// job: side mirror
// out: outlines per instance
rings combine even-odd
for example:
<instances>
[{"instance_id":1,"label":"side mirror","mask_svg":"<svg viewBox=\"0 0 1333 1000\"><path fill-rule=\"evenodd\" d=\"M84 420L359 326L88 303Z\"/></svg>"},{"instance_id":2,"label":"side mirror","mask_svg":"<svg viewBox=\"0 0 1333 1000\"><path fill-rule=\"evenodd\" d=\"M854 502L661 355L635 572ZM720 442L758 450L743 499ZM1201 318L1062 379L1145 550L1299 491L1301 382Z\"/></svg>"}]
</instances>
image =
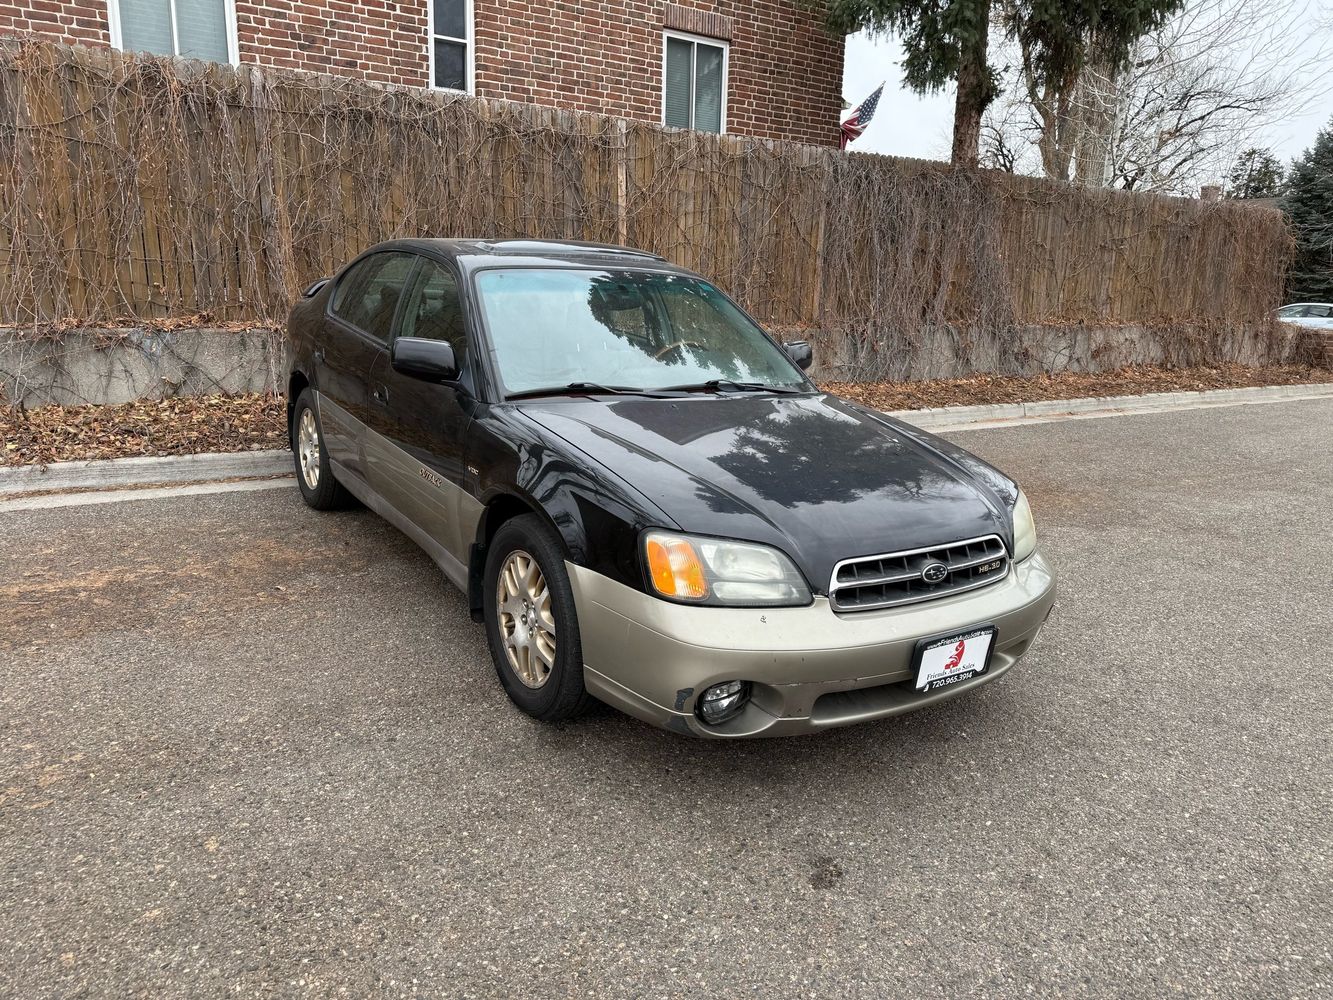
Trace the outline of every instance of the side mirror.
<instances>
[{"instance_id":1,"label":"side mirror","mask_svg":"<svg viewBox=\"0 0 1333 1000\"><path fill-rule=\"evenodd\" d=\"M808 341L799 340L786 342L782 345L785 351L801 370L808 370L813 360L813 354L811 346Z\"/></svg>"},{"instance_id":2,"label":"side mirror","mask_svg":"<svg viewBox=\"0 0 1333 1000\"><path fill-rule=\"evenodd\" d=\"M391 365L394 371L410 377L436 383L456 381L459 373L454 351L447 341L420 338L401 337L394 340L391 350Z\"/></svg>"}]
</instances>

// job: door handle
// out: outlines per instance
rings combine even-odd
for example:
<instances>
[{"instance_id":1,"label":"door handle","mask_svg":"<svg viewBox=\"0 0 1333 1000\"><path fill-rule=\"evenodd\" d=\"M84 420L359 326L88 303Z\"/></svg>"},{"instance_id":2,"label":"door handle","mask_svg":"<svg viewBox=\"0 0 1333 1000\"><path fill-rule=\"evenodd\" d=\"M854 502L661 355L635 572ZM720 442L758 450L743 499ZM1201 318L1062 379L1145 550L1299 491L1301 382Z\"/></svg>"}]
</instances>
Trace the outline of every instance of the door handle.
<instances>
[{"instance_id":1,"label":"door handle","mask_svg":"<svg viewBox=\"0 0 1333 1000\"><path fill-rule=\"evenodd\" d=\"M321 348L316 348L313 352L313 358L315 362L320 364L324 363L325 357L325 351Z\"/></svg>"}]
</instances>

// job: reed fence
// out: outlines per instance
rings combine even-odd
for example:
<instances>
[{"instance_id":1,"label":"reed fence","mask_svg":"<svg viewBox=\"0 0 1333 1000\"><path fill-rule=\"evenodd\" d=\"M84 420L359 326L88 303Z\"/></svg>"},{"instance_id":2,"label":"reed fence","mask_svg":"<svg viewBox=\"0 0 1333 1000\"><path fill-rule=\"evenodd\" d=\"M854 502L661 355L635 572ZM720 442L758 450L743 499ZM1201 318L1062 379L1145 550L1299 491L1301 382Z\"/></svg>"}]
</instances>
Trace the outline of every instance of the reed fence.
<instances>
[{"instance_id":1,"label":"reed fence","mask_svg":"<svg viewBox=\"0 0 1333 1000\"><path fill-rule=\"evenodd\" d=\"M1247 206L1094 190L1001 173L956 171L940 164L751 139L674 131L613 118L254 67L228 67L9 37L0 50L0 324L29 328L203 315L222 321L281 322L295 292L372 243L399 236L546 237L625 243L657 251L716 280L769 325L821 330L851 374L910 374L927 338L962 358L988 341L993 368L1022 367L1026 328L1150 330L1168 360L1188 362L1268 350L1291 242L1280 212Z\"/></svg>"}]
</instances>

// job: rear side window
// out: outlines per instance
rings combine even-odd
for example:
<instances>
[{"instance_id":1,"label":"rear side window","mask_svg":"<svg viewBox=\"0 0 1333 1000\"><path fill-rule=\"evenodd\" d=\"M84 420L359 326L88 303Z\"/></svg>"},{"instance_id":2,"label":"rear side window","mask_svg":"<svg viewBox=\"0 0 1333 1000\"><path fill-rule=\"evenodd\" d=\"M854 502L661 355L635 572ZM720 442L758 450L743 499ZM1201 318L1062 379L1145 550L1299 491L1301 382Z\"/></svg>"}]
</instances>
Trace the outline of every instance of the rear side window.
<instances>
[{"instance_id":1,"label":"rear side window","mask_svg":"<svg viewBox=\"0 0 1333 1000\"><path fill-rule=\"evenodd\" d=\"M393 319L408 276L417 259L414 254L399 252L385 252L372 255L356 265L344 276L335 290L331 306L334 315L378 339L387 342L390 337Z\"/></svg>"}]
</instances>

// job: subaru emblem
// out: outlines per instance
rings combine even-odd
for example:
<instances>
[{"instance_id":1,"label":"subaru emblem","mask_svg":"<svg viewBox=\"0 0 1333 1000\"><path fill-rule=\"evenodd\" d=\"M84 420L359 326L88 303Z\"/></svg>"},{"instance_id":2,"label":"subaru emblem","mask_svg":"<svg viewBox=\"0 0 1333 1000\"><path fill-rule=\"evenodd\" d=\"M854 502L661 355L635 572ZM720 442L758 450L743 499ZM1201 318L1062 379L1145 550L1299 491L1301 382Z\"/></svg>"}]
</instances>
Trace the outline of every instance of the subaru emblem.
<instances>
[{"instance_id":1,"label":"subaru emblem","mask_svg":"<svg viewBox=\"0 0 1333 1000\"><path fill-rule=\"evenodd\" d=\"M921 579L928 584L937 584L943 582L948 575L948 569L946 565L938 561L934 561L927 564L921 571Z\"/></svg>"}]
</instances>

